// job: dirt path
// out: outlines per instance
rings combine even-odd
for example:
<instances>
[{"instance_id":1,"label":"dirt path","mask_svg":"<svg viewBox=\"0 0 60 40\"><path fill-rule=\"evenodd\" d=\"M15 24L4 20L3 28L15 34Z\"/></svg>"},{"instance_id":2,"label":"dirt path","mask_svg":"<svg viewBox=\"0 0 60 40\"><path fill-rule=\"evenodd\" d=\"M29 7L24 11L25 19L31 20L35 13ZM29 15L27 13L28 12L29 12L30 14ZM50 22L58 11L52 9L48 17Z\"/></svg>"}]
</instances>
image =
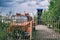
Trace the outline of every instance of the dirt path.
<instances>
[{"instance_id":1,"label":"dirt path","mask_svg":"<svg viewBox=\"0 0 60 40\"><path fill-rule=\"evenodd\" d=\"M37 31L33 32L33 39L36 40L60 40L60 34L51 29L50 29L46 26L42 25L38 25L34 28L36 28L36 30Z\"/></svg>"}]
</instances>

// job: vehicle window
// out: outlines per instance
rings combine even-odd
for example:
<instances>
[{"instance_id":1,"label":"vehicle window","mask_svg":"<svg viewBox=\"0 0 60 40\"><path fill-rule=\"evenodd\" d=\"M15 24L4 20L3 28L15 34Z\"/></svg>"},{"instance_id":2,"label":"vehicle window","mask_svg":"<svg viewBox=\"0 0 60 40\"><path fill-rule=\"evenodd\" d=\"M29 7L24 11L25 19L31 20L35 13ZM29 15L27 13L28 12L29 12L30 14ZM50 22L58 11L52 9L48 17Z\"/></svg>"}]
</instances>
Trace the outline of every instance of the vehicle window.
<instances>
[{"instance_id":1,"label":"vehicle window","mask_svg":"<svg viewBox=\"0 0 60 40\"><path fill-rule=\"evenodd\" d=\"M15 19L13 19L17 22L15 23L21 23L25 21L27 21L27 17L25 16L15 16Z\"/></svg>"}]
</instances>

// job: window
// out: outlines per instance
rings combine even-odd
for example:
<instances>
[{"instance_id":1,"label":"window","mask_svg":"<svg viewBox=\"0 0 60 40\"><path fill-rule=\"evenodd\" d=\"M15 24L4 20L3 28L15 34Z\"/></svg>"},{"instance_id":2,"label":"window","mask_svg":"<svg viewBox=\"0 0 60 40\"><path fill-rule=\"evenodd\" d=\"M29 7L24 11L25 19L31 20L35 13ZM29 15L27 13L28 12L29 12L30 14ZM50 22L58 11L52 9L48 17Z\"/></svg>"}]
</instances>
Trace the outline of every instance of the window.
<instances>
[{"instance_id":1,"label":"window","mask_svg":"<svg viewBox=\"0 0 60 40\"><path fill-rule=\"evenodd\" d=\"M21 23L27 21L27 17L25 16L15 16L15 19L13 19L17 22L15 23Z\"/></svg>"}]
</instances>

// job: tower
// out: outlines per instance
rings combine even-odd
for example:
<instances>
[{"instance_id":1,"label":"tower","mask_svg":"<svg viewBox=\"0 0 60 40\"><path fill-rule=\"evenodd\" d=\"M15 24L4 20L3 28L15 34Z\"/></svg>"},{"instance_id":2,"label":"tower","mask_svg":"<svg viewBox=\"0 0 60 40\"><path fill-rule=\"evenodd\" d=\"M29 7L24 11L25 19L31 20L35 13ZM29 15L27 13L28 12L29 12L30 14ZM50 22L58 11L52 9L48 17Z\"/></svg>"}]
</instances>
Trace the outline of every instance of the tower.
<instances>
[{"instance_id":1,"label":"tower","mask_svg":"<svg viewBox=\"0 0 60 40\"><path fill-rule=\"evenodd\" d=\"M43 9L38 8L37 11L37 24L41 24L41 17Z\"/></svg>"}]
</instances>

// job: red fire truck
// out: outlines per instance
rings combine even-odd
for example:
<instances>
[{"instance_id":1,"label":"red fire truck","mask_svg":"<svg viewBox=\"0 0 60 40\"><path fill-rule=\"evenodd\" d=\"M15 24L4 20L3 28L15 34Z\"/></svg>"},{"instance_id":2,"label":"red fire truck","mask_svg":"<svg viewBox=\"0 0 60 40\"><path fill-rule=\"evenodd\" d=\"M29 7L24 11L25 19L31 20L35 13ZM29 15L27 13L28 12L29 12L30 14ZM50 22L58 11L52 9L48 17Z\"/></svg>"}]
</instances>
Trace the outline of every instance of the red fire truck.
<instances>
[{"instance_id":1,"label":"red fire truck","mask_svg":"<svg viewBox=\"0 0 60 40\"><path fill-rule=\"evenodd\" d=\"M18 13L15 13L17 14L12 16L12 20L10 24L10 27L7 28L7 30L8 35L7 36L11 35L9 36L13 37L14 40L20 40L24 39L31 40L32 34L32 18L29 14L29 13L22 14Z\"/></svg>"}]
</instances>

